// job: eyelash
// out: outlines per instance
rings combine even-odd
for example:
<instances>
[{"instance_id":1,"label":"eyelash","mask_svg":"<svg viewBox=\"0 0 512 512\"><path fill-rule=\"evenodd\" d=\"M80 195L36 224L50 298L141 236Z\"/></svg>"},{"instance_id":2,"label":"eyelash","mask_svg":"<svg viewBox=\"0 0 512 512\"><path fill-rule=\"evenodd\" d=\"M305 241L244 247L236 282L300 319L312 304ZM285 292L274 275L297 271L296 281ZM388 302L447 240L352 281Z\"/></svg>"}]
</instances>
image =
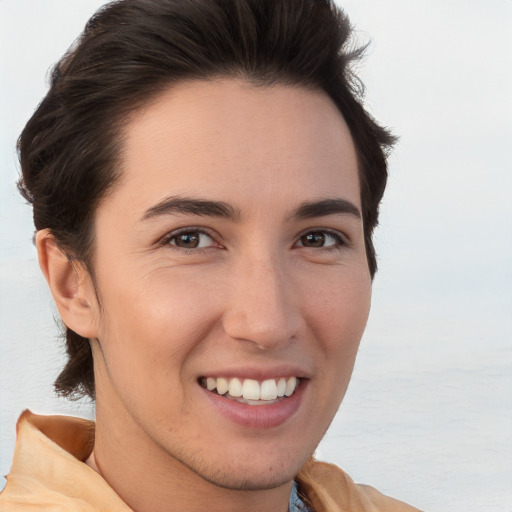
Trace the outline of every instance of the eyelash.
<instances>
[{"instance_id":1,"label":"eyelash","mask_svg":"<svg viewBox=\"0 0 512 512\"><path fill-rule=\"evenodd\" d=\"M347 241L344 235L337 231L323 228L316 229L309 229L300 234L294 246L309 249L339 250L343 247L347 245ZM214 243L221 247L216 241L216 237L210 232L203 228L195 227L186 227L173 231L163 238L161 242L161 246L171 246L177 250L184 251L188 253L194 252L196 253L205 251L211 249L211 246L203 247L186 248L170 243L182 234L196 234L208 236L212 241ZM327 237L332 237L335 241L335 243L330 245L317 247L310 247L303 245L298 245L305 236L313 234L321 234Z\"/></svg>"}]
</instances>

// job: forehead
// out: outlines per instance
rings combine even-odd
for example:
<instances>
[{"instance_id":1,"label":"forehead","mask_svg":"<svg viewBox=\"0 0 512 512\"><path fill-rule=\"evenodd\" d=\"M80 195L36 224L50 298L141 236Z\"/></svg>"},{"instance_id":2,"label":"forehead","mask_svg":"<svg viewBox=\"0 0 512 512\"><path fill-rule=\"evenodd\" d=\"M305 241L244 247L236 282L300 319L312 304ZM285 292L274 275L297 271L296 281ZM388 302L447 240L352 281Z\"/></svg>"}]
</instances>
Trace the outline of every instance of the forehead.
<instances>
[{"instance_id":1,"label":"forehead","mask_svg":"<svg viewBox=\"0 0 512 512\"><path fill-rule=\"evenodd\" d=\"M211 80L185 83L171 88L133 116L125 129L121 163L123 176L119 194L137 191L137 196L132 198L132 206L152 200L151 195L186 194L215 195L217 199L231 201L241 195L248 187L263 197L267 194L332 196L334 187L339 194L347 195L359 205L359 184L355 149L346 123L331 99L322 92L284 85L256 86L240 80Z\"/></svg>"}]
</instances>

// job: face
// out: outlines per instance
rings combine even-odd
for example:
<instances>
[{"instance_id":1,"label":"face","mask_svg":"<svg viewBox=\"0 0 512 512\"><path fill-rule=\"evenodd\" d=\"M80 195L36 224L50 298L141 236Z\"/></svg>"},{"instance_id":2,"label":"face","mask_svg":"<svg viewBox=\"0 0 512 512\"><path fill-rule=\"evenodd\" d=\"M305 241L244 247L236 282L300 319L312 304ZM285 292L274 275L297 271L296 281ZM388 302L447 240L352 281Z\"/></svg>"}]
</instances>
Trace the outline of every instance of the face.
<instances>
[{"instance_id":1,"label":"face","mask_svg":"<svg viewBox=\"0 0 512 512\"><path fill-rule=\"evenodd\" d=\"M157 464L186 468L202 479L227 488L265 489L291 481L317 446L345 394L369 310L371 282L365 253L356 154L347 126L331 100L322 93L287 86L257 87L235 80L187 83L173 88L134 116L126 128L120 184L97 208L94 266L99 303L93 316L98 425L99 436L114 432L138 455L138 464Z\"/></svg>"}]
</instances>

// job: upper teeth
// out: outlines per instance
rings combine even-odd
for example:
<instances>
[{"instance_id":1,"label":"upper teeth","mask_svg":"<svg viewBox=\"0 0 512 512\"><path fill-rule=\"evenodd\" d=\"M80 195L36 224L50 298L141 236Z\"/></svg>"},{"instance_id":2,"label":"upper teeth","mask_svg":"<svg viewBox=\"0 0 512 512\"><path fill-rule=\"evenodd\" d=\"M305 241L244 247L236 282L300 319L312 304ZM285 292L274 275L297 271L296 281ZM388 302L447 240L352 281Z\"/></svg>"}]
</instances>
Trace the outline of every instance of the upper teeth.
<instances>
[{"instance_id":1,"label":"upper teeth","mask_svg":"<svg viewBox=\"0 0 512 512\"><path fill-rule=\"evenodd\" d=\"M212 390L216 389L219 394L223 395L226 393L233 397L242 397L246 400L274 400L280 397L293 395L299 380L294 376L288 378L270 379L260 382L254 379L226 378L207 378L205 383L208 390Z\"/></svg>"}]
</instances>

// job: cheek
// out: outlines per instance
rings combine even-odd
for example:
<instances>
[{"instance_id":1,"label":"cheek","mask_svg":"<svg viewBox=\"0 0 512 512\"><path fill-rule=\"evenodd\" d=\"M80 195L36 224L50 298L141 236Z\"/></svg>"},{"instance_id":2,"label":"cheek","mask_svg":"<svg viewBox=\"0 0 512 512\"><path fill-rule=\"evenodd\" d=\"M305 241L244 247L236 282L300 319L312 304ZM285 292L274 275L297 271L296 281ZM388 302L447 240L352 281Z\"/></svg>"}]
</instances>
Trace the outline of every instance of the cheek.
<instances>
[{"instance_id":1,"label":"cheek","mask_svg":"<svg viewBox=\"0 0 512 512\"><path fill-rule=\"evenodd\" d=\"M320 339L324 340L325 350L336 352L355 344L358 345L366 324L370 307L371 295L371 280L365 268L356 268L348 272L344 269L325 280L325 286L315 294L309 293L309 307L310 323L314 325L316 332L321 334Z\"/></svg>"},{"instance_id":2,"label":"cheek","mask_svg":"<svg viewBox=\"0 0 512 512\"><path fill-rule=\"evenodd\" d=\"M160 271L154 271L135 278L116 279L116 283L108 285L108 280L105 280L105 292L102 296L102 327L100 337L105 352L113 360L120 361L126 364L151 367L153 374L159 370L166 372L170 367L181 363L185 358L207 334L220 315L215 298L219 293L218 284L204 276L177 269L165 269Z\"/></svg>"},{"instance_id":3,"label":"cheek","mask_svg":"<svg viewBox=\"0 0 512 512\"><path fill-rule=\"evenodd\" d=\"M309 324L314 331L314 338L322 367L323 383L326 389L325 399L330 405L322 404L328 410L337 408L346 391L352 372L360 341L366 325L370 306L371 294L371 281L366 271L362 268L359 272L346 273L338 279L333 279L330 286L325 288L325 293L318 293L315 299L311 304Z\"/></svg>"},{"instance_id":4,"label":"cheek","mask_svg":"<svg viewBox=\"0 0 512 512\"><path fill-rule=\"evenodd\" d=\"M207 285L199 287L185 272L166 273L161 272L135 279L115 279L112 273L103 283L100 341L102 362L101 373L98 377L103 382L97 386L118 396L129 410L160 417L164 423L179 427L181 418L186 417L189 401L185 381L192 379L188 366L196 349L211 330L218 316L212 296L215 287ZM165 408L164 403L173 405Z\"/></svg>"}]
</instances>

